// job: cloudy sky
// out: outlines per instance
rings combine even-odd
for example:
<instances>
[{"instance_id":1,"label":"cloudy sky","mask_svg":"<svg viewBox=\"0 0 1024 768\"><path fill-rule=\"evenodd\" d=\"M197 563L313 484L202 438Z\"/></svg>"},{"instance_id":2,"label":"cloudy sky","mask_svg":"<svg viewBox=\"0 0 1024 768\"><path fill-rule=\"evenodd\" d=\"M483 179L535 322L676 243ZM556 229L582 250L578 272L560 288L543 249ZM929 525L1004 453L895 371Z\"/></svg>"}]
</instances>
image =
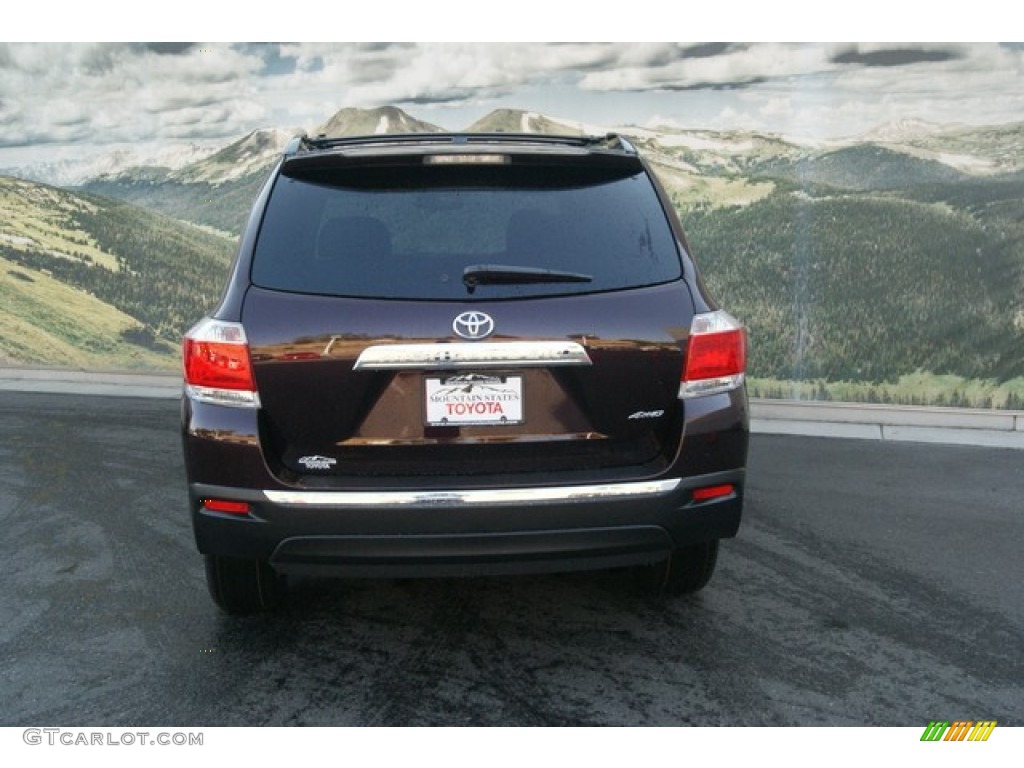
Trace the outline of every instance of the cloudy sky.
<instances>
[{"instance_id":1,"label":"cloudy sky","mask_svg":"<svg viewBox=\"0 0 1024 768\"><path fill-rule=\"evenodd\" d=\"M260 127L313 129L342 107L394 104L423 119L456 131L497 107L519 107L601 126L665 124L691 128L745 128L811 138L850 136L896 120L915 119L941 123L997 124L1024 120L1024 45L987 43L848 44L612 43L289 44L203 43L0 44L0 168L125 144L140 146L194 141L226 143Z\"/></svg>"}]
</instances>

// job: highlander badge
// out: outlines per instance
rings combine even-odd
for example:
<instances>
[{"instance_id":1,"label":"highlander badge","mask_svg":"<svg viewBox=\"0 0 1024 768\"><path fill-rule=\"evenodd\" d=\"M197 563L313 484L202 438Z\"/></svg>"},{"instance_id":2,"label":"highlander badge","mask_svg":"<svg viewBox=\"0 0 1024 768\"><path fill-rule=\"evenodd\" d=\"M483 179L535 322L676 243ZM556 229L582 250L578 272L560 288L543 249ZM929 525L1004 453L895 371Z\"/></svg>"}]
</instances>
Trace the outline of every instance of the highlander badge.
<instances>
[{"instance_id":1,"label":"highlander badge","mask_svg":"<svg viewBox=\"0 0 1024 768\"><path fill-rule=\"evenodd\" d=\"M315 455L311 456L304 456L298 459L298 463L303 465L308 470L327 470L337 463L336 459L329 457Z\"/></svg>"}]
</instances>

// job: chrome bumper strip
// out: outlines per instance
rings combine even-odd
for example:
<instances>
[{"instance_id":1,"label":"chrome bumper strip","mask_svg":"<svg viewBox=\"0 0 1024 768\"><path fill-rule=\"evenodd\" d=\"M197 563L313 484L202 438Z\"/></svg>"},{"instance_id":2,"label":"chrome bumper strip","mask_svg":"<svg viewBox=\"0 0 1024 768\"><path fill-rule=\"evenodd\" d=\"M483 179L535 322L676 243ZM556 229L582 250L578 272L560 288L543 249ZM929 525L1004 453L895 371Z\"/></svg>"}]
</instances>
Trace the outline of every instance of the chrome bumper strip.
<instances>
[{"instance_id":1,"label":"chrome bumper strip","mask_svg":"<svg viewBox=\"0 0 1024 768\"><path fill-rule=\"evenodd\" d=\"M581 343L567 341L512 341L506 342L388 344L368 347L359 356L354 366L354 370L427 369L446 369L470 366L474 368L563 366L568 365L591 365L591 361Z\"/></svg>"},{"instance_id":2,"label":"chrome bumper strip","mask_svg":"<svg viewBox=\"0 0 1024 768\"><path fill-rule=\"evenodd\" d=\"M282 505L343 507L348 506L483 506L564 501L568 502L665 495L675 490L682 481L678 478L668 480L561 487L514 488L490 490L414 491L263 491L266 501Z\"/></svg>"}]
</instances>

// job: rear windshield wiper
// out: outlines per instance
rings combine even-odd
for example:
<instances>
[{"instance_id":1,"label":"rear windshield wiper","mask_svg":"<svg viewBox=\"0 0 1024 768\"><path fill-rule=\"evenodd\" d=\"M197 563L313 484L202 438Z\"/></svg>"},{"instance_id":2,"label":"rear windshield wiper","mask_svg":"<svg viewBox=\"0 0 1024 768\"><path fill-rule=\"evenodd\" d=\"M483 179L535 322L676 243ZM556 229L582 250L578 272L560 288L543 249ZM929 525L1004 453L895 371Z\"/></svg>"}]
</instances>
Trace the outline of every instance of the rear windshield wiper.
<instances>
[{"instance_id":1,"label":"rear windshield wiper","mask_svg":"<svg viewBox=\"0 0 1024 768\"><path fill-rule=\"evenodd\" d=\"M589 275L564 271L507 265L482 264L467 266L464 270L462 279L470 294L479 285L551 283L577 283L590 282L594 279Z\"/></svg>"}]
</instances>

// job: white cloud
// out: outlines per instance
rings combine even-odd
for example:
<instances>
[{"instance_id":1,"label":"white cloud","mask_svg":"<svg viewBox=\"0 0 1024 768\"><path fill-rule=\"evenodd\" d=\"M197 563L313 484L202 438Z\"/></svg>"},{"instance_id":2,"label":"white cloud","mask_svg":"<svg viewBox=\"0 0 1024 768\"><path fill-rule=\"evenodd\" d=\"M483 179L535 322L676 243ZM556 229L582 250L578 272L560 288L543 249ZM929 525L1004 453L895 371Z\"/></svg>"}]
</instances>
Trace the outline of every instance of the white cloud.
<instances>
[{"instance_id":1,"label":"white cloud","mask_svg":"<svg viewBox=\"0 0 1024 768\"><path fill-rule=\"evenodd\" d=\"M686 47L679 48L673 58L654 61L650 65L630 66L626 57L623 66L604 71L587 73L581 81L581 88L594 91L611 90L682 89L714 87L730 87L763 80L818 73L828 69L827 52L823 46L770 43L731 47L719 55L691 57L686 55Z\"/></svg>"},{"instance_id":2,"label":"white cloud","mask_svg":"<svg viewBox=\"0 0 1024 768\"><path fill-rule=\"evenodd\" d=\"M567 77L578 80L580 70L608 62L615 46L592 44L504 44L453 43L449 44L401 44L377 46L302 44L282 46L282 55L295 58L298 70L294 76L283 76L274 88L290 88L297 84L317 92L331 91L345 99L348 105L376 105L395 102L441 101L485 98L505 93L527 84Z\"/></svg>"},{"instance_id":3,"label":"white cloud","mask_svg":"<svg viewBox=\"0 0 1024 768\"><path fill-rule=\"evenodd\" d=\"M16 104L18 120L9 120L0 125L0 143L12 144L92 138L108 135L111 140L129 141L147 138L163 125L222 121L221 131L236 130L255 113L244 87L263 67L260 59L223 46L196 46L181 54L159 54L143 46L87 44L20 44L6 46L0 76L0 102ZM209 117L196 116L195 110L208 110Z\"/></svg>"},{"instance_id":4,"label":"white cloud","mask_svg":"<svg viewBox=\"0 0 1024 768\"><path fill-rule=\"evenodd\" d=\"M1005 122L1024 119L1024 49L990 44L716 44L656 43L378 44L196 45L178 50L141 44L12 44L0 46L0 147L53 142L143 142L203 138L232 140L257 127L316 127L342 107L397 103L428 120L434 107L532 106L519 100L542 91L566 96L557 110L564 118L648 125L652 114L688 127L742 127L820 135L854 132L906 116L935 121Z\"/></svg>"}]
</instances>

